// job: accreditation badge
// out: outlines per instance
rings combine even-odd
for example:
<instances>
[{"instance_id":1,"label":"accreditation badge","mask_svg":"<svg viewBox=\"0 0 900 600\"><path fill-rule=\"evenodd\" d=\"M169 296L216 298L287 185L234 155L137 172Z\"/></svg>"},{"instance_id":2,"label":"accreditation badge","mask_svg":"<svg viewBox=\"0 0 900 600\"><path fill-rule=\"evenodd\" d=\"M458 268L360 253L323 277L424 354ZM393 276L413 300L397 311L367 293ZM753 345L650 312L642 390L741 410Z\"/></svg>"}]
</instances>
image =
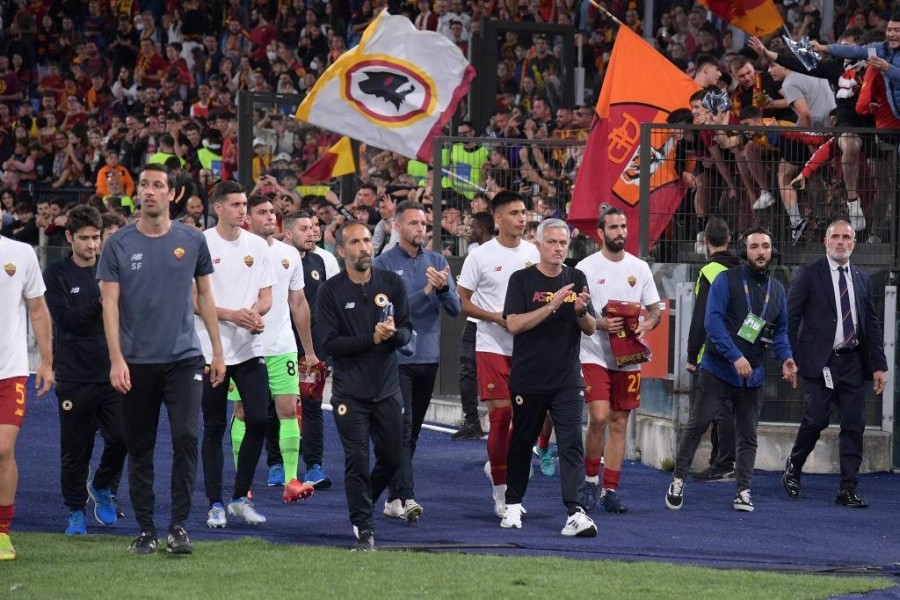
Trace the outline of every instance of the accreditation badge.
<instances>
[{"instance_id":1,"label":"accreditation badge","mask_svg":"<svg viewBox=\"0 0 900 600\"><path fill-rule=\"evenodd\" d=\"M762 318L756 316L752 313L748 313L747 317L744 320L737 334L741 338L753 344L756 343L766 323Z\"/></svg>"}]
</instances>

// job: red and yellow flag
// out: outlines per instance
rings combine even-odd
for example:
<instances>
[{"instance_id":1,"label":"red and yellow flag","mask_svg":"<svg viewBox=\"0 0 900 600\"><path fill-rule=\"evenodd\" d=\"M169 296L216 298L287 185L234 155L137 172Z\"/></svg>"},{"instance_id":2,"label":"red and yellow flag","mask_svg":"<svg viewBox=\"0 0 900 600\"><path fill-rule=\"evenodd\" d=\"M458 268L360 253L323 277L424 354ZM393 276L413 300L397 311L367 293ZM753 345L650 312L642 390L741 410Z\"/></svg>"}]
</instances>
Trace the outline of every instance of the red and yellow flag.
<instances>
[{"instance_id":1,"label":"red and yellow flag","mask_svg":"<svg viewBox=\"0 0 900 600\"><path fill-rule=\"evenodd\" d=\"M336 177L354 173L356 169L350 139L344 135L340 140L327 150L325 154L306 169L300 176L302 183L308 185L327 182Z\"/></svg>"},{"instance_id":2,"label":"red and yellow flag","mask_svg":"<svg viewBox=\"0 0 900 600\"><path fill-rule=\"evenodd\" d=\"M781 16L772 0L699 0L700 3L707 7L710 11L751 35L756 36L763 36L771 34L781 28L784 23Z\"/></svg>"},{"instance_id":3,"label":"red and yellow flag","mask_svg":"<svg viewBox=\"0 0 900 600\"><path fill-rule=\"evenodd\" d=\"M596 109L597 117L588 138L576 181L569 213L569 223L596 238L596 223L601 209L611 206L619 207L624 211L632 228L626 250L636 254L638 242L637 230L640 181L642 177L650 177L650 231L651 243L655 242L670 220L683 196L684 189L677 185L679 177L675 170L675 140L670 130L654 132L651 138L651 162L647 165L640 165L640 127L642 123L664 123L669 113L678 108L688 108L690 95L701 88L634 32L625 27L619 27L609 64Z\"/></svg>"}]
</instances>

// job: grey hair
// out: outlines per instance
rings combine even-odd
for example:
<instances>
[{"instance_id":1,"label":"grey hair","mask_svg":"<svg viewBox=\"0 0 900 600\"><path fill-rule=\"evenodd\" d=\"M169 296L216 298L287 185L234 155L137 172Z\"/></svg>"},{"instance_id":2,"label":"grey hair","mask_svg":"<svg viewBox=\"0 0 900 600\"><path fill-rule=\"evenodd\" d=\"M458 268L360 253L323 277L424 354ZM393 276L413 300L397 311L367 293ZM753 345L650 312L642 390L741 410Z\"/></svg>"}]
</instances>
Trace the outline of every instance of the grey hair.
<instances>
[{"instance_id":1,"label":"grey hair","mask_svg":"<svg viewBox=\"0 0 900 600\"><path fill-rule=\"evenodd\" d=\"M538 227L537 226L536 235L537 239L542 242L544 241L544 231L548 229L565 229L568 237L569 228L566 222L560 219L554 218L542 220Z\"/></svg>"}]
</instances>

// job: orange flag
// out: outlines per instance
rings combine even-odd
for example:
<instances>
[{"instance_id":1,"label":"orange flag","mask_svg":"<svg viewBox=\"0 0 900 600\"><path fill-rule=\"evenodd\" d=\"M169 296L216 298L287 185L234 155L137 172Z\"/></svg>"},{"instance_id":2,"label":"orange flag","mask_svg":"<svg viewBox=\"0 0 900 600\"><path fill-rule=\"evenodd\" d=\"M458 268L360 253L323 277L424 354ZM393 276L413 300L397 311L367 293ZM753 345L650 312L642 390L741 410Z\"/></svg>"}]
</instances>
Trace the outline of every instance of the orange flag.
<instances>
[{"instance_id":1,"label":"orange flag","mask_svg":"<svg viewBox=\"0 0 900 600\"><path fill-rule=\"evenodd\" d=\"M768 35L780 29L784 23L781 16L772 0L698 0L701 4L705 5L710 11L751 35L758 36Z\"/></svg>"},{"instance_id":2,"label":"orange flag","mask_svg":"<svg viewBox=\"0 0 900 600\"><path fill-rule=\"evenodd\" d=\"M651 138L651 164L640 165L640 124L645 123L663 123L672 110L689 107L689 97L700 87L635 33L626 27L619 28L596 109L597 115L587 141L581 166L578 172L569 213L569 223L596 238L596 225L600 209L606 206L616 206L624 211L633 229L625 249L636 254L638 243L637 229L640 180L644 177L650 177L650 229L651 243L655 242L670 220L684 193L674 168L675 142L670 130L654 132Z\"/></svg>"},{"instance_id":3,"label":"orange flag","mask_svg":"<svg viewBox=\"0 0 900 600\"><path fill-rule=\"evenodd\" d=\"M316 161L305 170L300 176L301 181L306 185L328 182L333 178L348 174L354 173L356 169L350 139L344 135L338 142L331 147Z\"/></svg>"}]
</instances>

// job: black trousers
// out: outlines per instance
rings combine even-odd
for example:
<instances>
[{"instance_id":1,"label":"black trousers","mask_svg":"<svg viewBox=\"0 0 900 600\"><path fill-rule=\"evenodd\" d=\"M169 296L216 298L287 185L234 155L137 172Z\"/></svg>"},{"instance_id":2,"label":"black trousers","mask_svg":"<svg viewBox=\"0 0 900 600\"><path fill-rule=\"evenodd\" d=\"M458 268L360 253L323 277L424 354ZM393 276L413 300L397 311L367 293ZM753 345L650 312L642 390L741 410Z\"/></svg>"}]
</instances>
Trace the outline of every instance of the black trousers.
<instances>
[{"instance_id":1,"label":"black trousers","mask_svg":"<svg viewBox=\"0 0 900 600\"><path fill-rule=\"evenodd\" d=\"M269 397L268 374L264 359L260 357L254 357L244 362L226 367L225 381L215 388L211 386L208 374L203 379L202 409L204 429L203 433L202 452L205 491L210 505L222 501L223 477L223 439L227 426L228 394L228 382L233 380L241 397L244 411L246 432L239 451L233 498L245 497L252 484L253 476L263 448L267 421Z\"/></svg>"},{"instance_id":2,"label":"black trousers","mask_svg":"<svg viewBox=\"0 0 900 600\"><path fill-rule=\"evenodd\" d=\"M399 365L400 386L404 404L403 420L402 449L401 461L396 473L390 484L388 499L393 500L398 498L402 500L414 499L414 481L412 463L422 425L431 400L438 367L437 362L427 364L405 364Z\"/></svg>"},{"instance_id":3,"label":"black trousers","mask_svg":"<svg viewBox=\"0 0 900 600\"><path fill-rule=\"evenodd\" d=\"M479 423L478 408L478 394L476 364L476 343L477 323L467 320L461 336L459 351L459 385L461 402L464 413L464 419L467 424Z\"/></svg>"},{"instance_id":4,"label":"black trousers","mask_svg":"<svg viewBox=\"0 0 900 600\"><path fill-rule=\"evenodd\" d=\"M202 393L203 357L199 356L170 363L129 365L132 387L131 391L123 397L123 411L126 441L129 457L128 479L131 502L141 531L155 532L154 515L154 465L153 460L161 404L165 403L171 430L173 453L171 484L172 510L170 526L186 524L191 508L191 496L197 471L198 437L197 433Z\"/></svg>"},{"instance_id":5,"label":"black trousers","mask_svg":"<svg viewBox=\"0 0 900 600\"><path fill-rule=\"evenodd\" d=\"M528 486L533 447L537 440L549 410L556 435L559 458L562 499L570 515L584 505L584 455L582 439L582 421L585 399L581 388L572 388L548 395L513 394L512 432L508 456L506 504L517 504L522 502Z\"/></svg>"},{"instance_id":6,"label":"black trousers","mask_svg":"<svg viewBox=\"0 0 900 600\"><path fill-rule=\"evenodd\" d=\"M735 440L734 411L731 401L724 400L718 415L714 421L710 430L710 439L712 447L709 462L710 466L719 469L730 469L734 467L736 445Z\"/></svg>"},{"instance_id":7,"label":"black trousers","mask_svg":"<svg viewBox=\"0 0 900 600\"><path fill-rule=\"evenodd\" d=\"M825 388L824 377L804 378L804 412L790 457L791 463L798 469L802 469L809 454L813 451L822 431L828 426L833 409L837 407L840 423L839 446L841 476L840 489L855 490L858 483L858 474L862 459L864 428L865 382L859 352L832 356L827 364L832 374L834 389Z\"/></svg>"},{"instance_id":8,"label":"black trousers","mask_svg":"<svg viewBox=\"0 0 900 600\"><path fill-rule=\"evenodd\" d=\"M122 404L122 396L108 383L79 383L62 381L56 384L60 425L61 487L65 505L72 511L84 511L88 497L85 483L88 476L95 435L98 429L106 442L98 468L94 474L93 484L96 489L116 488L123 468L127 452Z\"/></svg>"},{"instance_id":9,"label":"black trousers","mask_svg":"<svg viewBox=\"0 0 900 600\"><path fill-rule=\"evenodd\" d=\"M345 488L351 523L361 530L374 530L373 506L392 479L400 463L402 438L402 397L395 396L374 402L361 401L332 397L333 415L345 454ZM375 463L370 473L369 440L374 445Z\"/></svg>"},{"instance_id":10,"label":"black trousers","mask_svg":"<svg viewBox=\"0 0 900 600\"><path fill-rule=\"evenodd\" d=\"M736 387L725 382L706 371L701 370L694 407L692 407L688 423L681 435L676 454L676 463L673 475L678 478L684 478L690 467L703 434L712 422L720 413L724 402L731 401L734 411L736 437L735 474L738 490L750 489L757 449L757 433L759 410L758 396L761 388Z\"/></svg>"}]
</instances>

